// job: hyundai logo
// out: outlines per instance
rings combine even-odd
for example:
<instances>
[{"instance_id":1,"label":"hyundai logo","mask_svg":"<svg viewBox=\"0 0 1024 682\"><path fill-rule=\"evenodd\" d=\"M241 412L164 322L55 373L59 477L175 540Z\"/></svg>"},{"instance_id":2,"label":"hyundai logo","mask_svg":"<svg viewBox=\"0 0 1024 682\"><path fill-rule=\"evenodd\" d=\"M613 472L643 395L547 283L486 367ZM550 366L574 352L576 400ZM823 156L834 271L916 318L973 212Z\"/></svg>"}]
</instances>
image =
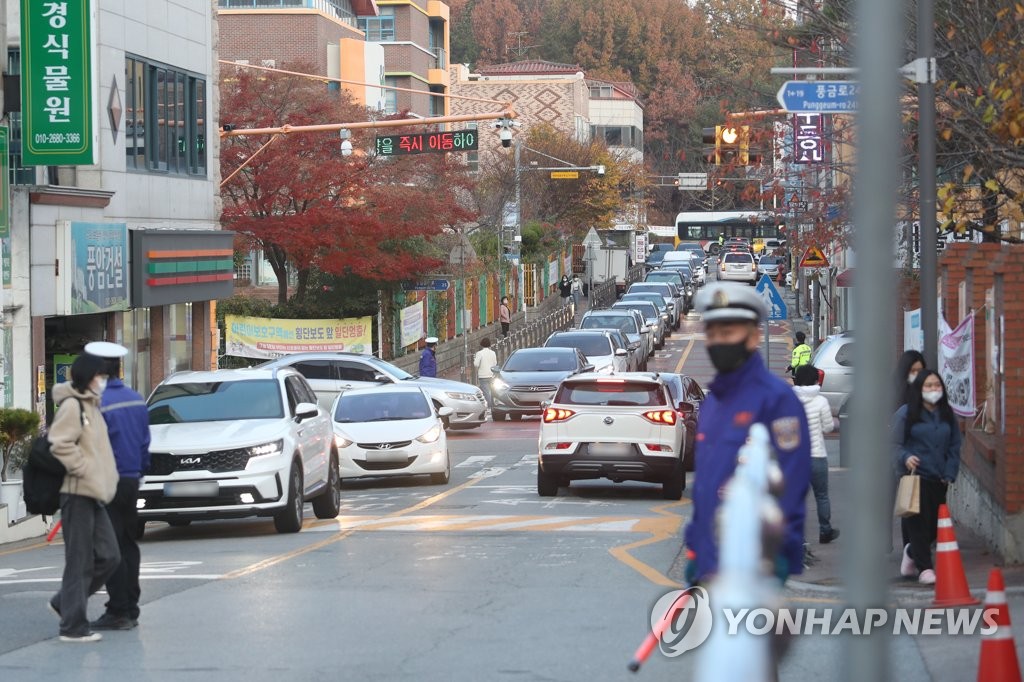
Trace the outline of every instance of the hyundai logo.
<instances>
[{"instance_id":1,"label":"hyundai logo","mask_svg":"<svg viewBox=\"0 0 1024 682\"><path fill-rule=\"evenodd\" d=\"M189 457L187 458L183 458L180 462L184 465L197 465L201 463L201 457Z\"/></svg>"},{"instance_id":2,"label":"hyundai logo","mask_svg":"<svg viewBox=\"0 0 1024 682\"><path fill-rule=\"evenodd\" d=\"M607 425L611 425L614 421L614 419L610 416L606 416L603 420L603 422Z\"/></svg>"},{"instance_id":3,"label":"hyundai logo","mask_svg":"<svg viewBox=\"0 0 1024 682\"><path fill-rule=\"evenodd\" d=\"M376 449L383 450L388 450L392 448L392 444L390 443L381 443L376 446Z\"/></svg>"},{"instance_id":4,"label":"hyundai logo","mask_svg":"<svg viewBox=\"0 0 1024 682\"><path fill-rule=\"evenodd\" d=\"M535 391L540 391L544 390L543 387L537 386L533 386L528 390L532 391L537 392Z\"/></svg>"}]
</instances>

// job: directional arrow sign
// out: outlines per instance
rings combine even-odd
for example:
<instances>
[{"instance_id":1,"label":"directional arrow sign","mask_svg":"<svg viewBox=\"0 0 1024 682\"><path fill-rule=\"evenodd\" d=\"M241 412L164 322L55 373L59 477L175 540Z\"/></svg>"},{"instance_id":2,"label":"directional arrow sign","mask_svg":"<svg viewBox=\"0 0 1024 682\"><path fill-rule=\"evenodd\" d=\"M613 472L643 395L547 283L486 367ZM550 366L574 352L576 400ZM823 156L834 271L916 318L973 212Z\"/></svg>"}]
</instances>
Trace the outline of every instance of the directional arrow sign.
<instances>
[{"instance_id":1,"label":"directional arrow sign","mask_svg":"<svg viewBox=\"0 0 1024 682\"><path fill-rule=\"evenodd\" d=\"M787 81L777 93L777 99L783 109L795 113L811 113L832 114L857 113L857 97L860 87L857 81Z\"/></svg>"},{"instance_id":2,"label":"directional arrow sign","mask_svg":"<svg viewBox=\"0 0 1024 682\"><path fill-rule=\"evenodd\" d=\"M402 289L408 291L447 291L450 287L450 282L445 279L433 279L433 280L418 282L402 282Z\"/></svg>"}]
</instances>

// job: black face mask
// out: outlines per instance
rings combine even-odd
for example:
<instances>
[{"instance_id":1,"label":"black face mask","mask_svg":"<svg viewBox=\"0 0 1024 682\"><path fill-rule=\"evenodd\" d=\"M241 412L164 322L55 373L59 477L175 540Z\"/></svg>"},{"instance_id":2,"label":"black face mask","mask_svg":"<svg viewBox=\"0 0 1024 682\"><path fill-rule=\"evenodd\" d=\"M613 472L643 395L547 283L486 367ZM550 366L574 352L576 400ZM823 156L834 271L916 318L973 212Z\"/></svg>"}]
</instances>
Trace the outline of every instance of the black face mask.
<instances>
[{"instance_id":1,"label":"black face mask","mask_svg":"<svg viewBox=\"0 0 1024 682\"><path fill-rule=\"evenodd\" d=\"M752 351L748 350L745 340L739 342L730 344L718 344L706 346L711 361L716 370L720 373L726 373L734 371L740 368L752 355Z\"/></svg>"}]
</instances>

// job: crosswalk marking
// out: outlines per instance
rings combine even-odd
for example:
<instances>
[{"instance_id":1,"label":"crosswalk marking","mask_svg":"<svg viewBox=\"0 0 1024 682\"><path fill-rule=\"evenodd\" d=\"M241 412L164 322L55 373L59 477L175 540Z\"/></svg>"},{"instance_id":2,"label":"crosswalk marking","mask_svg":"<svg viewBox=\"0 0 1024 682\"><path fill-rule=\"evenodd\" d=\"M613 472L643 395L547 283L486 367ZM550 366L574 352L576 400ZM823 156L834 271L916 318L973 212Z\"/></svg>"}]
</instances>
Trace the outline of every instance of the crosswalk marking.
<instances>
[{"instance_id":1,"label":"crosswalk marking","mask_svg":"<svg viewBox=\"0 0 1024 682\"><path fill-rule=\"evenodd\" d=\"M496 457L492 455L493 456L471 456L454 467L455 468L465 468L484 465L492 461Z\"/></svg>"},{"instance_id":2,"label":"crosswalk marking","mask_svg":"<svg viewBox=\"0 0 1024 682\"><path fill-rule=\"evenodd\" d=\"M495 477L500 475L507 471L509 467L486 467L470 474L468 478L473 479L477 479Z\"/></svg>"}]
</instances>

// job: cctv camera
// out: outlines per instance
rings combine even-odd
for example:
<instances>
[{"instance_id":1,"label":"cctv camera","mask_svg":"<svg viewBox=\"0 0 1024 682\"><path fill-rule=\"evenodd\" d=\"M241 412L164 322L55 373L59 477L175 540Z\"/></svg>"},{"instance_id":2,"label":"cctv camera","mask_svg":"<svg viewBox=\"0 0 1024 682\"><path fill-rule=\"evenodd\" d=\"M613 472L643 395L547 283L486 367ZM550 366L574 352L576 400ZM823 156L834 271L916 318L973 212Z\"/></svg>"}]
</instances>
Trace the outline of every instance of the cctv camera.
<instances>
[{"instance_id":1,"label":"cctv camera","mask_svg":"<svg viewBox=\"0 0 1024 682\"><path fill-rule=\"evenodd\" d=\"M599 177L603 177L605 175L606 169L604 165L598 165L597 168L597 174Z\"/></svg>"},{"instance_id":2,"label":"cctv camera","mask_svg":"<svg viewBox=\"0 0 1024 682\"><path fill-rule=\"evenodd\" d=\"M499 133L499 137L501 142L502 147L507 148L512 147L512 134L510 130L506 128L502 128Z\"/></svg>"}]
</instances>

